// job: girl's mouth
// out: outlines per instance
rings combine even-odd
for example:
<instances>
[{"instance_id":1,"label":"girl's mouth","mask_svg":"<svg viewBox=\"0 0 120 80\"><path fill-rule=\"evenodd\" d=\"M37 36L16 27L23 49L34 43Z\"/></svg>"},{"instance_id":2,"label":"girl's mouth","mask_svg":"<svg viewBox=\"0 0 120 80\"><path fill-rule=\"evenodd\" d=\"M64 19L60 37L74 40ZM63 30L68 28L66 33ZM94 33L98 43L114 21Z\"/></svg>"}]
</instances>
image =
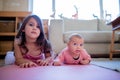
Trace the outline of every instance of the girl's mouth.
<instances>
[{"instance_id":1,"label":"girl's mouth","mask_svg":"<svg viewBox=\"0 0 120 80\"><path fill-rule=\"evenodd\" d=\"M30 32L33 34L38 34L35 32Z\"/></svg>"}]
</instances>

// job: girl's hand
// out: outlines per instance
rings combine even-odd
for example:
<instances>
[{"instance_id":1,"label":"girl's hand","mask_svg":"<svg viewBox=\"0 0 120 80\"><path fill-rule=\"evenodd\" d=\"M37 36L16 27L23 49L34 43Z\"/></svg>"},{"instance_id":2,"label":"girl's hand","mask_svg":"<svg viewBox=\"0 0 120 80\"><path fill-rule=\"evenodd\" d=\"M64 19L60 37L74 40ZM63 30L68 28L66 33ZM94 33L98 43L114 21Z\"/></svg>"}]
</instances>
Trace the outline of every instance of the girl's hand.
<instances>
[{"instance_id":1,"label":"girl's hand","mask_svg":"<svg viewBox=\"0 0 120 80\"><path fill-rule=\"evenodd\" d=\"M25 68L36 67L37 65L37 64L31 61L30 62L26 62L19 65L21 68Z\"/></svg>"},{"instance_id":2,"label":"girl's hand","mask_svg":"<svg viewBox=\"0 0 120 80\"><path fill-rule=\"evenodd\" d=\"M45 60L37 60L38 65L41 66L48 66L49 64L49 62Z\"/></svg>"},{"instance_id":3,"label":"girl's hand","mask_svg":"<svg viewBox=\"0 0 120 80\"><path fill-rule=\"evenodd\" d=\"M19 58L20 59L16 59L16 64L20 66L22 68L23 68L36 67L37 65L37 64L27 59Z\"/></svg>"},{"instance_id":4,"label":"girl's hand","mask_svg":"<svg viewBox=\"0 0 120 80\"><path fill-rule=\"evenodd\" d=\"M49 64L53 62L51 61L53 61L51 57L48 58L44 60L40 60L42 59L37 60L38 65L41 66L46 66L51 65Z\"/></svg>"}]
</instances>

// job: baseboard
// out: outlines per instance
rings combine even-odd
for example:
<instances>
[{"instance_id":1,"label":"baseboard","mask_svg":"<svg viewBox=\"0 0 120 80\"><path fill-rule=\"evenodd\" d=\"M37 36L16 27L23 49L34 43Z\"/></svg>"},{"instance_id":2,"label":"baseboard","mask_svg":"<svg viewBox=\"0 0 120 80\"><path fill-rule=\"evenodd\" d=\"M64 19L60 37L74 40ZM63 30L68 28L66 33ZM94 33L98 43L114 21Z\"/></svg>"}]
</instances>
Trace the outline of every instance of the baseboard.
<instances>
[{"instance_id":1,"label":"baseboard","mask_svg":"<svg viewBox=\"0 0 120 80\"><path fill-rule=\"evenodd\" d=\"M92 58L109 58L109 54L90 54ZM120 58L120 54L113 54L113 57L116 58Z\"/></svg>"},{"instance_id":2,"label":"baseboard","mask_svg":"<svg viewBox=\"0 0 120 80\"><path fill-rule=\"evenodd\" d=\"M0 55L0 59L4 59L5 57L5 55Z\"/></svg>"},{"instance_id":3,"label":"baseboard","mask_svg":"<svg viewBox=\"0 0 120 80\"><path fill-rule=\"evenodd\" d=\"M109 58L109 54L90 54L92 58ZM113 54L113 57L116 58L120 58L120 54ZM5 57L5 55L0 55L0 59L4 59Z\"/></svg>"}]
</instances>

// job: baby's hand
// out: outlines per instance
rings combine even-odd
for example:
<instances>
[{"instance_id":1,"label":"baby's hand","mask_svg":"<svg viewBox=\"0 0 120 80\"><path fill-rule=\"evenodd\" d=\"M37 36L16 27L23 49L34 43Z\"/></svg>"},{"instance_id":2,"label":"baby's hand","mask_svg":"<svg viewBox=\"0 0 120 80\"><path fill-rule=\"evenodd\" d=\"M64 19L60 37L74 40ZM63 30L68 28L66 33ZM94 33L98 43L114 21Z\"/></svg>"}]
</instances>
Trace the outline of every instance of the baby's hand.
<instances>
[{"instance_id":1,"label":"baby's hand","mask_svg":"<svg viewBox=\"0 0 120 80\"><path fill-rule=\"evenodd\" d=\"M91 62L88 60L82 60L81 59L80 64L86 65L84 64L89 64Z\"/></svg>"},{"instance_id":2,"label":"baby's hand","mask_svg":"<svg viewBox=\"0 0 120 80\"><path fill-rule=\"evenodd\" d=\"M53 64L53 66L61 66L61 63L58 61L54 61Z\"/></svg>"},{"instance_id":3,"label":"baby's hand","mask_svg":"<svg viewBox=\"0 0 120 80\"><path fill-rule=\"evenodd\" d=\"M21 68L25 68L36 67L37 65L37 64L31 61L30 62L26 62L19 65Z\"/></svg>"}]
</instances>

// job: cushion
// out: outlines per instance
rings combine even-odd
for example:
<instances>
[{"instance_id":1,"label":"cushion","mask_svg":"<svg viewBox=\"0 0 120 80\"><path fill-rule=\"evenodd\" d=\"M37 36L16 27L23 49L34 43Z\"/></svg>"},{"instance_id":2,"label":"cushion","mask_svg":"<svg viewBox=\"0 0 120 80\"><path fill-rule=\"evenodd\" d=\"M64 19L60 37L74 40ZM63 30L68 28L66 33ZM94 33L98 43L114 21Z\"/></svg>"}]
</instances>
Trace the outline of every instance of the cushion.
<instances>
[{"instance_id":1,"label":"cushion","mask_svg":"<svg viewBox=\"0 0 120 80\"><path fill-rule=\"evenodd\" d=\"M110 43L111 42L112 32L113 31L67 31L69 32L64 32L63 35L63 39L65 43L68 41L68 36L72 34L73 33L77 33L81 34L84 39L86 43L93 42L94 43L98 43L99 41L99 43L103 42L101 43L105 42L109 42ZM115 41L118 41L119 39L119 38L118 34L115 34Z\"/></svg>"},{"instance_id":2,"label":"cushion","mask_svg":"<svg viewBox=\"0 0 120 80\"><path fill-rule=\"evenodd\" d=\"M62 38L63 38L63 33L62 35L63 29L63 20L57 19L51 19L50 22L49 31L48 29L49 33L49 39L51 43L52 47L52 48L55 52L57 55L65 46L65 45Z\"/></svg>"},{"instance_id":3,"label":"cushion","mask_svg":"<svg viewBox=\"0 0 120 80\"><path fill-rule=\"evenodd\" d=\"M99 26L98 31L112 31L112 25L106 25L108 24L104 21L106 20L99 20L99 24L98 22Z\"/></svg>"},{"instance_id":4,"label":"cushion","mask_svg":"<svg viewBox=\"0 0 120 80\"><path fill-rule=\"evenodd\" d=\"M73 31L77 30L81 31L85 30L83 31L97 31L97 20L96 19L92 20L85 20L71 19L65 19L67 18L63 19L64 23L64 32L69 31Z\"/></svg>"}]
</instances>

